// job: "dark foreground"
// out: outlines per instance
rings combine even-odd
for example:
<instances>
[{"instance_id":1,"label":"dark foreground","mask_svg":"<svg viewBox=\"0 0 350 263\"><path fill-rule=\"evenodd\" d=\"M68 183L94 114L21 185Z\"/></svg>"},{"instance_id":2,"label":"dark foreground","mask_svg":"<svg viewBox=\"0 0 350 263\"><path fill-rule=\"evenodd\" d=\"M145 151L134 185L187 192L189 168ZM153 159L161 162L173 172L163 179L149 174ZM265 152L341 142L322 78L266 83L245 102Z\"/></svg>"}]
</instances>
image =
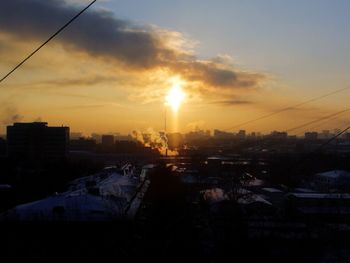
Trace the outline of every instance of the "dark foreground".
<instances>
[{"instance_id":1,"label":"dark foreground","mask_svg":"<svg viewBox=\"0 0 350 263\"><path fill-rule=\"evenodd\" d=\"M83 260L87 259L102 260L112 259L117 262L123 260L145 260L169 262L185 262L189 261L202 262L222 262L228 259L232 261L243 262L346 262L350 259L349 236L328 235L324 237L280 238L276 237L256 238L248 237L243 224L234 224L228 228L220 224L218 219L214 222L202 222L197 218L197 222L193 222L193 218L171 218L159 217L147 222L97 222L91 223L5 223L1 223L1 242L2 258L13 261L18 259L33 260L42 260L46 262L62 262L62 260ZM204 226L208 224L214 225L215 229Z\"/></svg>"}]
</instances>

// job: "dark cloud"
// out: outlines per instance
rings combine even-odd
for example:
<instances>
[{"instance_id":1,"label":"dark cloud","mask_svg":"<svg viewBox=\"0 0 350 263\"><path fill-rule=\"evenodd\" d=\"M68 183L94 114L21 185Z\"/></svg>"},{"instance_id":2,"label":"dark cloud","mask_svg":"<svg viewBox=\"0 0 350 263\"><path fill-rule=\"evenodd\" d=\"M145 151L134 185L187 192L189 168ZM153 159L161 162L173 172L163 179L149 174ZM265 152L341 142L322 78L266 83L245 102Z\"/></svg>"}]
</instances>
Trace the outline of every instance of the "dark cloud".
<instances>
[{"instance_id":1,"label":"dark cloud","mask_svg":"<svg viewBox=\"0 0 350 263\"><path fill-rule=\"evenodd\" d=\"M72 79L55 79L44 81L37 82L33 82L29 85L32 86L40 86L51 87L51 86L56 88L58 87L62 87L83 86L88 86L95 85L103 83L109 83L117 80L117 78L115 77L101 76L91 76L91 77Z\"/></svg>"},{"instance_id":2,"label":"dark cloud","mask_svg":"<svg viewBox=\"0 0 350 263\"><path fill-rule=\"evenodd\" d=\"M108 59L121 63L130 69L139 70L145 70L161 68L167 69L174 74L180 74L188 80L197 81L214 87L235 88L247 88L256 87L265 76L237 71L220 60L202 61L191 55L186 50L173 46L171 42L180 36L170 31L162 31L146 26L137 26L133 23L115 18L111 12L98 10L92 8L66 29L56 40L69 50L84 52L91 56ZM2 0L0 10L0 31L16 36L19 41L34 40L45 40L62 25L79 11L76 8L60 0Z\"/></svg>"},{"instance_id":3,"label":"dark cloud","mask_svg":"<svg viewBox=\"0 0 350 263\"><path fill-rule=\"evenodd\" d=\"M230 88L242 88L257 87L260 81L264 80L265 76L255 73L251 73L233 70L233 68L226 65L221 64L209 61L205 61L195 60L196 61L178 62L172 67L175 69L188 79L195 81L202 81L211 86L217 87Z\"/></svg>"},{"instance_id":4,"label":"dark cloud","mask_svg":"<svg viewBox=\"0 0 350 263\"><path fill-rule=\"evenodd\" d=\"M58 40L63 42L67 47L85 51L91 55L106 57L111 57L132 67L149 68L160 64L160 58L169 58L174 56L173 51L162 46L162 42L155 33L146 28L138 28L127 21L120 20L113 17L112 13L105 11L90 11L85 13L59 36ZM0 15L0 29L1 31L16 35L22 39L45 39L48 37L67 21L75 15L78 11L75 7L69 6L62 1L54 0L6 0L1 2Z\"/></svg>"}]
</instances>

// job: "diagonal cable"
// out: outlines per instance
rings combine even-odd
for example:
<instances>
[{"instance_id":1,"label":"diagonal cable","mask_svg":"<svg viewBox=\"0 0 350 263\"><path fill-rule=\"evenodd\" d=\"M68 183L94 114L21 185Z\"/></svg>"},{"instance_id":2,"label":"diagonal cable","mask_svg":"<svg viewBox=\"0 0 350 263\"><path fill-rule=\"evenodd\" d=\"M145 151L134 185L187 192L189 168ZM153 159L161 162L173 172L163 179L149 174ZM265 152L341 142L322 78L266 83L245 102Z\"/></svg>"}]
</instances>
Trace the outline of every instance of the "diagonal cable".
<instances>
[{"instance_id":1,"label":"diagonal cable","mask_svg":"<svg viewBox=\"0 0 350 263\"><path fill-rule=\"evenodd\" d=\"M0 79L0 83L2 82L20 67L36 53L49 42L54 38L62 31L68 26L75 20L83 13L92 5L98 0L93 0L92 2L78 13L65 24L60 28L50 37L43 43L38 47L24 59L11 70L4 76Z\"/></svg>"}]
</instances>

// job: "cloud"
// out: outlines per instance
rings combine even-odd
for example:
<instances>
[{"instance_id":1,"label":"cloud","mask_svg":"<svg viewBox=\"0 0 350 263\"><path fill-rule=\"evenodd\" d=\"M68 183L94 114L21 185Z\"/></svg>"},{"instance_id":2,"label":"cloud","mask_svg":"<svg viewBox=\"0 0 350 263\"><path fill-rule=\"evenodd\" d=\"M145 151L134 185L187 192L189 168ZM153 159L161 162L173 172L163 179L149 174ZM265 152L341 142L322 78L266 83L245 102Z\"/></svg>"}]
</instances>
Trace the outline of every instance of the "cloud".
<instances>
[{"instance_id":1,"label":"cloud","mask_svg":"<svg viewBox=\"0 0 350 263\"><path fill-rule=\"evenodd\" d=\"M223 90L225 94L233 92L237 89L256 89L266 79L265 75L258 73L241 71L233 67L231 60L227 55L221 55L210 60L201 60L193 54L192 43L180 33L147 25L138 25L129 21L116 18L113 13L107 10L97 9L93 7L80 17L54 40L59 43L69 52L86 54L91 57L108 61L117 65L119 69L130 71L147 73L162 70L170 76L179 75L188 82L195 83L196 89L205 93ZM5 0L1 2L0 15L0 32L9 34L19 41L44 41L61 26L78 12L76 5L71 5L64 1L54 0Z\"/></svg>"},{"instance_id":2,"label":"cloud","mask_svg":"<svg viewBox=\"0 0 350 263\"><path fill-rule=\"evenodd\" d=\"M62 108L73 110L71 109L78 110L91 108L93 109L98 108L102 108L108 106L108 104L91 104L89 105L76 105L64 107Z\"/></svg>"},{"instance_id":3,"label":"cloud","mask_svg":"<svg viewBox=\"0 0 350 263\"><path fill-rule=\"evenodd\" d=\"M28 85L33 86L39 87L43 86L47 88L50 87L64 87L85 86L91 86L103 83L109 83L113 82L117 80L117 78L110 76L90 76L92 77L88 77L69 79L53 79L36 82L32 82ZM21 87L27 85L25 84L20 83Z\"/></svg>"},{"instance_id":4,"label":"cloud","mask_svg":"<svg viewBox=\"0 0 350 263\"><path fill-rule=\"evenodd\" d=\"M243 100L232 99L228 100L222 100L210 102L213 104L221 105L226 106L244 105L249 105L254 103L253 101Z\"/></svg>"},{"instance_id":5,"label":"cloud","mask_svg":"<svg viewBox=\"0 0 350 263\"><path fill-rule=\"evenodd\" d=\"M172 58L174 50L167 49L157 34L150 29L134 26L130 22L114 18L112 13L105 10L87 12L76 21L64 32L56 39L61 42L68 48L84 51L91 55L107 58L111 57L128 66L138 68L148 68L153 67L159 64L161 57ZM29 39L42 40L48 37L67 21L75 15L78 11L74 6L70 6L61 1L55 0L46 1L42 0L4 0L0 10L0 30L12 34L16 35L22 39Z\"/></svg>"},{"instance_id":6,"label":"cloud","mask_svg":"<svg viewBox=\"0 0 350 263\"><path fill-rule=\"evenodd\" d=\"M13 122L18 122L22 120L24 118L18 112L17 108L12 104L8 102L3 102L2 104L2 108L0 113L1 119L1 123L4 125L9 125L15 123Z\"/></svg>"}]
</instances>

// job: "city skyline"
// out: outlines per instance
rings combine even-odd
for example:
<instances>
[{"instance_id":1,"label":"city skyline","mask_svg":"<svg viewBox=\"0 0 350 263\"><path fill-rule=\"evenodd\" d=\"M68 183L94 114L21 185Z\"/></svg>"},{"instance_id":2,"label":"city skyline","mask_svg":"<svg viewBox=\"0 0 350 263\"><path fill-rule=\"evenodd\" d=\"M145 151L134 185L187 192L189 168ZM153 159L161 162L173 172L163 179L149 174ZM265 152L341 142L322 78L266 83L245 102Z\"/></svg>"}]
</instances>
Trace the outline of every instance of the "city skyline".
<instances>
[{"instance_id":1,"label":"city skyline","mask_svg":"<svg viewBox=\"0 0 350 263\"><path fill-rule=\"evenodd\" d=\"M350 1L346 0L263 0L147 0L1 0L0 12L0 222L2 257L15 261L61 261L67 259L132 261L149 262L350 262L350 73Z\"/></svg>"},{"instance_id":2,"label":"city skyline","mask_svg":"<svg viewBox=\"0 0 350 263\"><path fill-rule=\"evenodd\" d=\"M347 28L349 4L341 0L331 3L326 1L294 2L286 5L270 0L263 4L256 1L249 3L221 1L217 3L210 2L182 1L176 3L156 1L141 3L121 1L99 1L68 28L1 85L0 100L3 106L0 112L2 134L7 125L16 122L27 122L44 120L55 126L64 124L71 127L73 131L105 133L115 130L125 134L135 130L146 131L149 127L157 131L164 129L164 118L167 113L169 132L178 131L185 133L197 128L202 129L234 131L231 127L269 114L290 106L342 89L342 91L270 117L244 125L242 129L265 132L276 130L283 131L340 112L336 115L319 122L316 130L346 128L348 113L346 109L348 90L349 48L346 44L348 39ZM2 76L60 26L87 1L67 1L66 5L56 1L45 2L36 0L28 1L6 1L2 10L0 22L0 71ZM185 95L176 116L169 107L164 105L174 82L177 78ZM22 8L25 15L19 16L17 11L24 3L31 4L31 9Z\"/></svg>"},{"instance_id":3,"label":"city skyline","mask_svg":"<svg viewBox=\"0 0 350 263\"><path fill-rule=\"evenodd\" d=\"M213 137L218 137L234 139L232 136L238 136L242 134L247 138L266 136L280 134L285 134L287 139L287 136L300 138L307 137L307 135L314 135L324 139L330 138L341 133L344 138L348 138L349 132L337 128L331 129L313 129L301 130L298 132L289 133L288 131L284 131L272 130L265 132L250 130L240 129L232 131L221 130L216 128L210 129L201 129L198 127L187 132L172 131L167 131L166 134L170 135L174 135L178 134L183 136L192 135L203 135ZM80 131L69 131L70 139L94 139L101 142L102 137L106 136L107 137L112 136L116 141L119 140L123 141L128 140L138 140L138 135L146 136L147 135L153 134L157 137L164 133L164 129L159 131L149 128L143 131L139 130L135 130L125 133L117 131L111 131L99 133L98 132L84 133ZM16 122L7 126L7 129L15 125L47 125L50 123L41 121L39 122ZM52 126L56 128L69 128L69 127L61 125L59 126ZM0 138L6 138L7 134L0 134Z\"/></svg>"}]
</instances>

